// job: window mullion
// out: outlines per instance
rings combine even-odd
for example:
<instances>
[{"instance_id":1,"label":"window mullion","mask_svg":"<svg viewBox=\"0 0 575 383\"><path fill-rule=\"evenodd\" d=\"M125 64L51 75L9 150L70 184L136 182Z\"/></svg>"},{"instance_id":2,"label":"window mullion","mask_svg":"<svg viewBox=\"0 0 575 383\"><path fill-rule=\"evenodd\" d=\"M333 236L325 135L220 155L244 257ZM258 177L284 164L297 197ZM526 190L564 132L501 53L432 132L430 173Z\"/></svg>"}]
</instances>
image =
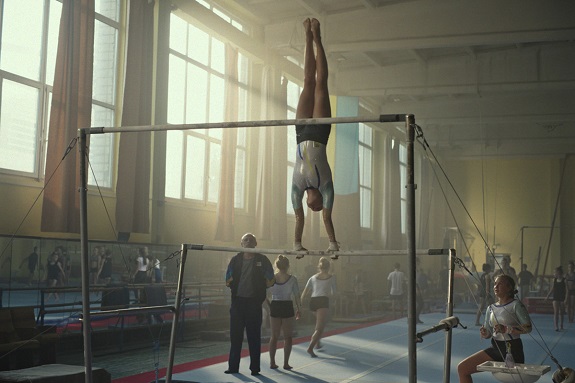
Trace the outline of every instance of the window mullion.
<instances>
[{"instance_id":1,"label":"window mullion","mask_svg":"<svg viewBox=\"0 0 575 383\"><path fill-rule=\"evenodd\" d=\"M42 29L42 43L40 67L40 75L39 80L41 84L46 84L47 73L46 72L47 61L48 35L49 24L50 6L50 0L44 0L44 13Z\"/></svg>"},{"instance_id":2,"label":"window mullion","mask_svg":"<svg viewBox=\"0 0 575 383\"><path fill-rule=\"evenodd\" d=\"M204 179L203 198L204 204L208 204L209 197L210 175L210 153L211 147L209 138L205 138L205 147L206 145L205 156Z\"/></svg>"},{"instance_id":3,"label":"window mullion","mask_svg":"<svg viewBox=\"0 0 575 383\"><path fill-rule=\"evenodd\" d=\"M51 0L44 0L44 13L42 31L42 47L41 51L40 78L41 90L39 93L39 103L40 109L38 117L37 134L36 166L35 175L36 179L40 179L41 175L45 173L45 162L47 147L49 124L50 107L49 103L50 97L49 97L52 87L47 85L47 67L48 47L49 25L51 6Z\"/></svg>"},{"instance_id":4,"label":"window mullion","mask_svg":"<svg viewBox=\"0 0 575 383\"><path fill-rule=\"evenodd\" d=\"M49 120L51 104L49 103L52 87L46 85L42 87L41 98L41 110L39 118L40 119L38 137L38 147L37 154L38 152L37 165L38 168L37 173L37 178L40 179L42 174L45 174L47 146L49 130Z\"/></svg>"}]
</instances>

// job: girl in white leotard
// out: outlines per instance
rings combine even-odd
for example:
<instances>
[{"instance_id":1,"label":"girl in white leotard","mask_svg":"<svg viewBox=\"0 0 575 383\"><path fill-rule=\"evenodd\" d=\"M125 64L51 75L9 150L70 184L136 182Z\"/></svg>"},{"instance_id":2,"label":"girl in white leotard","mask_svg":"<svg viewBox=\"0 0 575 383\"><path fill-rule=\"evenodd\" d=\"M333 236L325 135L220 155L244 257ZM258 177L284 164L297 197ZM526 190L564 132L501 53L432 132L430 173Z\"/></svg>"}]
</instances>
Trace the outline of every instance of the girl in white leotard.
<instances>
[{"instance_id":1,"label":"girl in white leotard","mask_svg":"<svg viewBox=\"0 0 575 383\"><path fill-rule=\"evenodd\" d=\"M302 237L304 225L304 211L302 205L303 195L307 192L307 206L314 211L321 211L324 223L330 242L328 251L332 252L339 250L331 217L334 196L331 172L327 159L325 148L328 142L331 125L305 125L296 127L297 142L298 146L292 184L292 203L296 218L294 242L294 250L306 250L302 244ZM319 20L307 18L304 22L306 45L304 61L304 85L298 103L296 114L297 119L331 117L331 109L327 82L328 76L327 60L321 40ZM316 49L316 56L314 56L314 42Z\"/></svg>"},{"instance_id":2,"label":"girl in white leotard","mask_svg":"<svg viewBox=\"0 0 575 383\"><path fill-rule=\"evenodd\" d=\"M314 332L307 350L311 357L315 357L314 348L319 348L322 335L329 316L329 298L335 294L336 287L335 276L329 273L330 265L329 259L325 257L321 257L319 261L318 268L319 272L311 277L308 281L302 293L302 302L308 293L311 293L310 306L310 310L315 313L316 319L316 323Z\"/></svg>"}]
</instances>

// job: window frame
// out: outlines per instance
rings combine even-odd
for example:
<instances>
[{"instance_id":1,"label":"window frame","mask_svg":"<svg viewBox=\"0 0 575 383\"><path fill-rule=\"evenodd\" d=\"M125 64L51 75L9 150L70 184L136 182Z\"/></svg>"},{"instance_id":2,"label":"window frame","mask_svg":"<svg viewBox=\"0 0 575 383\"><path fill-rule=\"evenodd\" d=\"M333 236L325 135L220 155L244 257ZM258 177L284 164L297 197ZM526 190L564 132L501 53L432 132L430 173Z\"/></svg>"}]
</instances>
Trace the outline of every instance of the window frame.
<instances>
[{"instance_id":1,"label":"window frame","mask_svg":"<svg viewBox=\"0 0 575 383\"><path fill-rule=\"evenodd\" d=\"M359 147L359 180L358 179L360 195L360 225L361 229L369 230L373 229L373 134L374 130L372 126L360 122L358 128L360 133L365 129L369 131L369 143L362 141L362 134L360 134L358 139ZM370 185L367 185L362 181L364 177L364 170L362 164L365 165L365 158L361 158L364 152L369 152L369 177ZM364 226L364 219L363 215L366 210L369 214L369 218L366 220L369 222L369 226ZM365 201L364 197L364 193L369 193L369 201ZM368 208L363 206L368 203Z\"/></svg>"},{"instance_id":2,"label":"window frame","mask_svg":"<svg viewBox=\"0 0 575 383\"><path fill-rule=\"evenodd\" d=\"M113 78L111 83L114 88L111 93L112 103L96 99L92 96L92 114L91 119L92 125L101 125L94 123L94 108L103 108L111 111L111 123L115 125L118 117L118 91L120 90L118 86L121 76L119 67L121 54L122 40L125 40L126 34L122 25L122 19L126 17L122 15L122 0L117 0L117 3L120 8L118 14L119 20L115 20L102 14L96 12L95 17L95 23L101 22L105 25L115 29L116 34L115 38L114 63ZM96 186L97 183L98 188L110 191L115 187L115 177L117 170L117 153L116 149L118 136L114 135L99 136L108 140L110 140L103 155L107 158L107 162L108 166L106 179L103 183L101 178L94 178L92 171L97 172L92 165L96 158L92 158L93 151L91 143L90 158L89 157L90 165L87 180L89 186ZM94 54L96 57L96 46L94 46Z\"/></svg>"},{"instance_id":3,"label":"window frame","mask_svg":"<svg viewBox=\"0 0 575 383\"><path fill-rule=\"evenodd\" d=\"M40 42L40 56L38 79L34 79L0 69L0 109L2 104L1 93L6 81L10 81L37 90L38 94L34 132L35 147L28 154L35 156L31 171L9 168L0 168L0 175L8 175L17 177L22 183L29 179L33 179L38 183L51 175L45 175L47 150L49 133L49 126L53 88L53 79L49 79L48 70L54 69L48 59L58 45L59 17L57 23L51 24L55 12L61 12L62 8L61 0L43 0L41 15L42 22ZM124 17L122 4L123 0L116 0L118 20L114 20L99 13L95 14L95 22L101 22L115 29L116 34L114 52L114 77L111 81L114 87L112 94L113 99L112 104L93 99L90 107L101 107L111 110L113 124L116 120L118 105L117 93L120 74L119 69L119 62L121 41L125 36L121 22ZM105 189L112 189L114 181L116 156L115 149L115 136L111 136L108 151L109 158L107 169L107 178L105 182L98 182L99 186ZM0 19L0 28L4 28L2 21ZM93 177L89 171L89 182ZM93 186L93 182L88 183Z\"/></svg>"},{"instance_id":4,"label":"window frame","mask_svg":"<svg viewBox=\"0 0 575 383\"><path fill-rule=\"evenodd\" d=\"M49 105L48 101L52 92L52 86L47 83L47 62L49 39L50 11L53 0L44 0L42 10L42 16L41 39L39 71L37 80L32 79L18 74L6 71L0 68L0 111L2 108L2 97L4 85L4 81L6 80L38 90L36 123L35 136L36 146L34 150L34 163L32 171L27 171L0 167L0 174L13 175L31 179L40 180L44 178L45 164L45 158L49 117ZM4 45L1 40L4 23L0 18L0 45Z\"/></svg>"},{"instance_id":5,"label":"window frame","mask_svg":"<svg viewBox=\"0 0 575 383\"><path fill-rule=\"evenodd\" d=\"M228 47L227 42L212 32L204 28L199 24L177 15L177 10L172 12L171 17L178 17L186 26L185 53L170 45L169 52L170 60L181 60L184 66L185 77L182 91L184 96L183 109L180 116L172 117L170 112L169 116L181 123L200 123L205 121L193 121L188 118L187 108L189 91L189 81L192 74L190 69L199 70L206 73L206 92L205 115L207 122L222 122L218 121L213 121L211 105L209 96L214 76L223 81L223 87L224 97L227 84L231 81L238 86L238 114L243 117L247 116L250 93L249 81L251 62L248 57L239 53L238 58L238 72L243 69L246 73L238 73L238 79L232 79L226 71L224 64L223 73L214 68L213 53L214 41L223 44L224 50L224 58ZM166 199L193 203L215 207L219 198L219 189L221 166L214 173L212 166L211 156L214 150L221 152L223 129L181 130L182 139L180 179L178 196L174 195L175 190L167 191L170 183L166 182ZM189 176L187 158L188 150L188 136L204 141L204 161L202 193L202 198L195 198L187 196L186 181ZM207 59L207 65L191 57L189 50L190 26L207 34L208 38ZM238 175L238 166L243 165L241 173L245 175L247 171L247 141L250 137L246 135L241 143L238 135L236 143L236 168L233 174ZM238 177L234 177L234 209L245 210L247 205L246 197L247 193L245 182L238 182ZM240 22L230 17L230 19L223 19L233 25ZM225 103L224 102L218 116L224 113ZM215 175L218 179L213 182L208 181ZM237 160L243 153L243 163ZM217 189L214 193L210 188L210 184ZM170 90L168 90L168 103L170 99ZM167 173L166 177L175 177ZM215 200L209 196L215 194ZM166 148L169 155L170 148ZM214 13L221 17L219 13ZM245 79L244 83L240 79Z\"/></svg>"}]
</instances>

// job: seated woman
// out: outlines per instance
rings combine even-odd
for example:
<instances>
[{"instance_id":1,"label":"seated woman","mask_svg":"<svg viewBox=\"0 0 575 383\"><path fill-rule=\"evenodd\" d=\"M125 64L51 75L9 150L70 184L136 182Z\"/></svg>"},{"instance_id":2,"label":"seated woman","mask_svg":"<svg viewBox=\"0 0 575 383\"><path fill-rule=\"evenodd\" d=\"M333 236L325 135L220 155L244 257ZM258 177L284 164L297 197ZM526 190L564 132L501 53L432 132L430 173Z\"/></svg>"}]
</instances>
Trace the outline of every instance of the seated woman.
<instances>
[{"instance_id":1,"label":"seated woman","mask_svg":"<svg viewBox=\"0 0 575 383\"><path fill-rule=\"evenodd\" d=\"M531 319L526 308L522 302L516 298L515 280L508 275L502 274L495 279L494 290L497 302L489 306L486 311L484 324L480 329L480 336L484 339L491 339L491 346L468 357L459 363L458 367L459 383L469 383L473 381L471 375L478 372L477 365L487 361L493 361L504 362L508 347L516 363L524 363L523 345L519 334L531 333L532 327Z\"/></svg>"}]
</instances>

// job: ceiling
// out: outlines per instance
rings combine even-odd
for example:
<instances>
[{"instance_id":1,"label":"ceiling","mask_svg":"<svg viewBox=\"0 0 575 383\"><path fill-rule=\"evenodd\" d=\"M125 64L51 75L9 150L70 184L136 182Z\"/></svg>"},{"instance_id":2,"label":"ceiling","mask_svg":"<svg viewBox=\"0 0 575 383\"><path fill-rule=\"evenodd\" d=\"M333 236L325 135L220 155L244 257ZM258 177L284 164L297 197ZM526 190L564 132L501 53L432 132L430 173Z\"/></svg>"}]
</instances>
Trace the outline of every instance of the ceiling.
<instances>
[{"instance_id":1,"label":"ceiling","mask_svg":"<svg viewBox=\"0 0 575 383\"><path fill-rule=\"evenodd\" d=\"M321 21L323 41L330 65L330 93L359 97L377 114L414 114L431 148L444 157L469 158L497 156L561 156L575 152L575 0L402 0L215 0L216 4L252 23L261 36L255 38L276 56L302 60L304 48L303 19L313 16Z\"/></svg>"}]
</instances>

